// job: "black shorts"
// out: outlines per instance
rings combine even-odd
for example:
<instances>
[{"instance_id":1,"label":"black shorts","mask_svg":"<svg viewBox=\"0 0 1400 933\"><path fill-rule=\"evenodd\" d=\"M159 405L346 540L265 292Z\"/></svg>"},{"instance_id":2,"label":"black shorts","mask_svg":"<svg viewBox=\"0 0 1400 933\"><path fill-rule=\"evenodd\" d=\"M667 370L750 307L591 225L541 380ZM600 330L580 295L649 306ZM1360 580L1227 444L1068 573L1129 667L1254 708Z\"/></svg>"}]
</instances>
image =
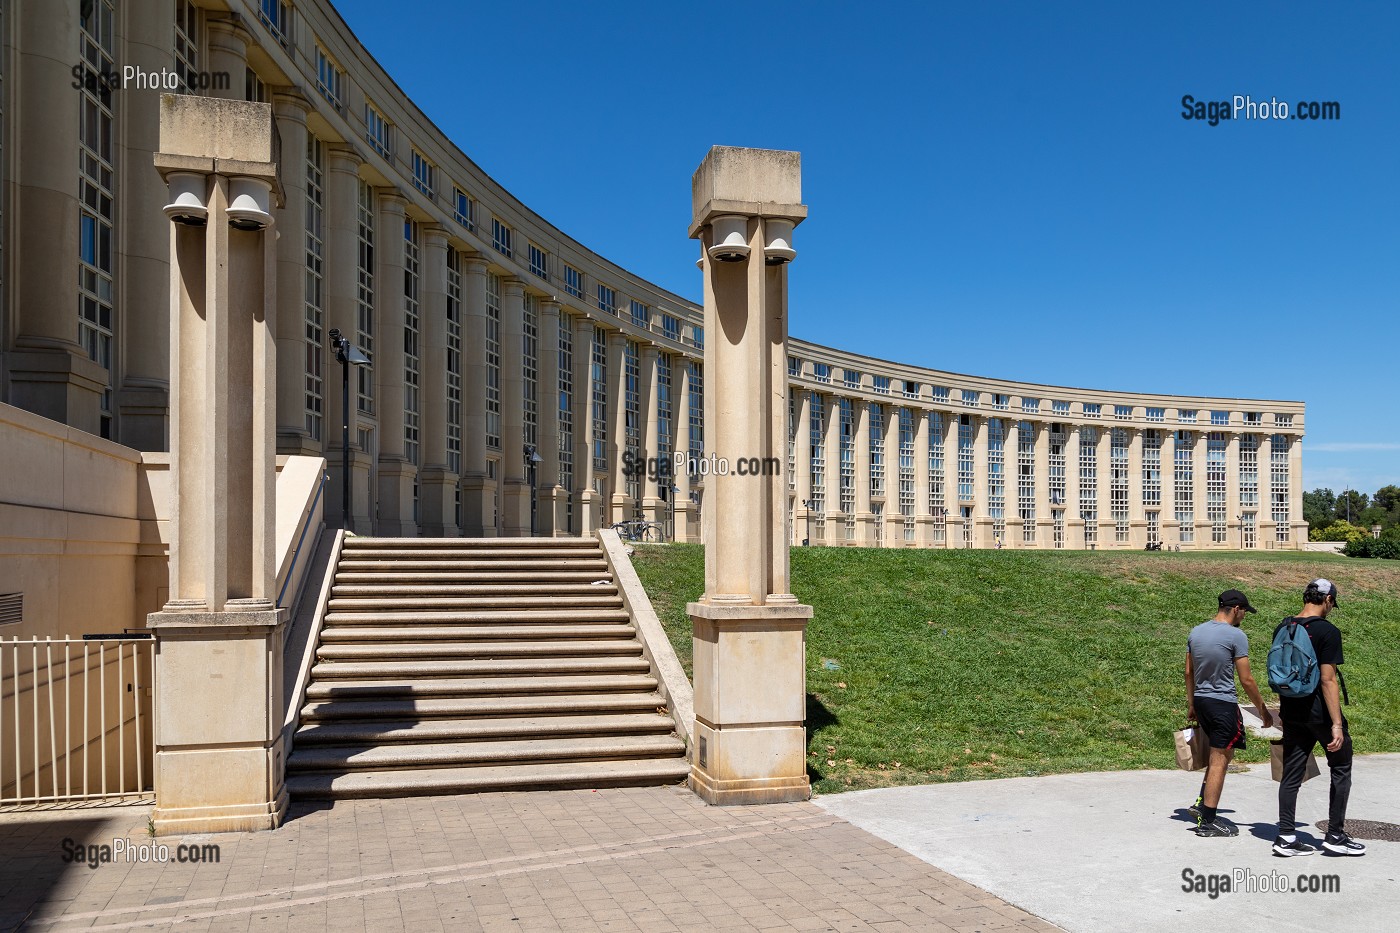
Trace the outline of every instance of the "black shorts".
<instances>
[{"instance_id":1,"label":"black shorts","mask_svg":"<svg viewBox=\"0 0 1400 933\"><path fill-rule=\"evenodd\" d=\"M1221 749L1244 749L1246 745L1243 718L1238 704L1218 699L1196 697L1194 703L1198 724L1207 734L1210 747Z\"/></svg>"}]
</instances>

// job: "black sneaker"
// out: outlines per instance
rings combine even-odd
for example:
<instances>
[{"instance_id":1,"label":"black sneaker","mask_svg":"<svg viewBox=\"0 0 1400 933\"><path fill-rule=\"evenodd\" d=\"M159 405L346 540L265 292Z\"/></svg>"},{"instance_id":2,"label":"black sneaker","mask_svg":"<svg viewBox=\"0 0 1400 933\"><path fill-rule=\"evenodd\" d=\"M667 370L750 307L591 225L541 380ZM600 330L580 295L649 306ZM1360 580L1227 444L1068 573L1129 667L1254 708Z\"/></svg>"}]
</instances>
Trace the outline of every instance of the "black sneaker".
<instances>
[{"instance_id":1,"label":"black sneaker","mask_svg":"<svg viewBox=\"0 0 1400 933\"><path fill-rule=\"evenodd\" d=\"M1196 820L1199 826L1201 818L1201 807L1204 799L1198 795L1194 802L1185 810L1191 817Z\"/></svg>"},{"instance_id":2,"label":"black sneaker","mask_svg":"<svg viewBox=\"0 0 1400 933\"><path fill-rule=\"evenodd\" d=\"M1354 840L1344 832L1329 833L1324 837L1323 848L1329 854L1344 856L1361 856L1365 854L1366 846Z\"/></svg>"},{"instance_id":3,"label":"black sneaker","mask_svg":"<svg viewBox=\"0 0 1400 933\"><path fill-rule=\"evenodd\" d=\"M1214 820L1208 823L1201 823L1196 830L1196 835L1204 837L1230 837L1237 836L1239 831L1237 826L1224 818L1217 816Z\"/></svg>"},{"instance_id":4,"label":"black sneaker","mask_svg":"<svg viewBox=\"0 0 1400 933\"><path fill-rule=\"evenodd\" d=\"M1296 838L1290 841L1284 841L1280 838L1275 841L1272 847L1272 851L1275 856L1283 857L1304 856L1315 854L1319 851L1317 847Z\"/></svg>"}]
</instances>

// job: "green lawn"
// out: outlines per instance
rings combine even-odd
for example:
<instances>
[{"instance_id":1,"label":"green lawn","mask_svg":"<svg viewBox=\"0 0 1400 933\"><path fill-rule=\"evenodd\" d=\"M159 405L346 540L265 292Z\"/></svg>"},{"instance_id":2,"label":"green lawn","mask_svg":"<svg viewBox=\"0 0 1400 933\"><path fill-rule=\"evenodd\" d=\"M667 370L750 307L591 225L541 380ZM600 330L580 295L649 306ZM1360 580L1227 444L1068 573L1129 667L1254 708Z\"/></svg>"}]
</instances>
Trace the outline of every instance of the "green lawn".
<instances>
[{"instance_id":1,"label":"green lawn","mask_svg":"<svg viewBox=\"0 0 1400 933\"><path fill-rule=\"evenodd\" d=\"M1188 629L1213 615L1218 592L1240 587L1260 611L1246 621L1254 667L1266 699L1272 699L1263 671L1272 625L1300 608L1303 585L1322 574L1339 583L1342 605L1331 617L1344 634L1351 705L1346 708L1358 752L1400 751L1400 563L1305 553L1031 552L793 548L793 592L815 608L807 649L809 769L817 793L886 785L1095 770L1173 767L1172 732L1184 723L1183 657ZM703 548L695 545L643 545L635 550L636 567L688 673L691 661L691 632L684 606L703 591ZM1238 760L1266 759L1267 744L1255 741Z\"/></svg>"}]
</instances>

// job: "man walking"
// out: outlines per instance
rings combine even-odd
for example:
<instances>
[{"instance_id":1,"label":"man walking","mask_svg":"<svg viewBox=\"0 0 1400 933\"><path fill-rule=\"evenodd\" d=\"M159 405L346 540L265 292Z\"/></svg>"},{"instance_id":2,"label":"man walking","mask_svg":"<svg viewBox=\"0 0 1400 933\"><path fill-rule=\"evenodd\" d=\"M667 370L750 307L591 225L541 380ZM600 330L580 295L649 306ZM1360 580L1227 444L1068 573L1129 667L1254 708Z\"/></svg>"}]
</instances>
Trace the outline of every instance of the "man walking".
<instances>
[{"instance_id":1,"label":"man walking","mask_svg":"<svg viewBox=\"0 0 1400 933\"><path fill-rule=\"evenodd\" d=\"M1187 716L1206 732L1210 746L1209 761L1199 796L1191 809L1197 817L1197 835L1206 837L1235 836L1239 830L1233 823L1218 816L1217 811L1226 773L1235 751L1246 747L1245 732L1235 685L1236 674L1259 714L1265 728L1272 726L1272 720L1250 671L1247 637L1240 628L1245 614L1256 612L1242 592L1231 589L1218 596L1218 611L1214 618L1195 627L1188 638L1185 668L1185 678L1188 701Z\"/></svg>"},{"instance_id":2,"label":"man walking","mask_svg":"<svg viewBox=\"0 0 1400 933\"><path fill-rule=\"evenodd\" d=\"M1309 636L1318 665L1318 688L1310 695L1302 697L1280 696L1283 763L1279 794L1279 824L1273 854L1285 857L1313 854L1318 849L1297 839L1295 816L1297 795L1304 778L1307 761L1317 743L1324 746L1331 776L1328 829L1321 848L1329 854L1357 857L1365 854L1365 846L1351 839L1343 830L1351 783L1353 749L1347 722L1341 711L1340 695L1346 690L1339 669L1343 661L1341 632L1326 618L1339 603L1337 585L1325 579L1311 580L1304 592L1304 607L1298 615L1282 621L1274 633L1291 623L1302 625Z\"/></svg>"}]
</instances>

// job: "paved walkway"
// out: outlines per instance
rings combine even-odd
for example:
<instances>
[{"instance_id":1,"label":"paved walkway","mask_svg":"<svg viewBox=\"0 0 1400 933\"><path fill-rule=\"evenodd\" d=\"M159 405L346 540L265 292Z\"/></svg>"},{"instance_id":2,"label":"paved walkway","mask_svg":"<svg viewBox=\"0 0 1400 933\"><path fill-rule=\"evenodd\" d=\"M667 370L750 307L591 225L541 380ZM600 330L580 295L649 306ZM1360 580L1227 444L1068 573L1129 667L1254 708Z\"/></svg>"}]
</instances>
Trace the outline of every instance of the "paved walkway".
<instances>
[{"instance_id":1,"label":"paved walkway","mask_svg":"<svg viewBox=\"0 0 1400 933\"><path fill-rule=\"evenodd\" d=\"M110 845L116 837L147 844L145 807L0 815L0 930L141 929L218 930L565 930L794 930L1047 931L1054 927L809 803L747 808L709 808L684 789L675 787L339 802L332 808L295 807L288 823L277 832L160 839L165 845L216 843L221 854L217 864L108 863L92 868L63 861L63 840Z\"/></svg>"},{"instance_id":2,"label":"paved walkway","mask_svg":"<svg viewBox=\"0 0 1400 933\"><path fill-rule=\"evenodd\" d=\"M1145 933L1245 926L1265 931L1394 930L1400 913L1400 842L1367 841L1368 853L1359 859L1317 855L1283 860L1270 855L1277 816L1277 788L1265 763L1227 776L1221 812L1241 827L1240 837L1205 839L1195 836L1184 809L1195 797L1201 777L1174 770L1065 775L872 790L817 798L817 805L968 881L1075 933L1133 930ZM1368 755L1356 759L1347 819L1400 823L1400 755ZM1291 888L1299 875L1336 875L1341 893L1223 893L1212 899L1208 891L1182 891L1187 869L1195 877L1250 872L1256 879L1280 871ZM1325 762L1321 774L1303 785L1297 817L1310 826L1327 818L1329 777ZM1320 843L1323 833L1313 828L1312 841Z\"/></svg>"}]
</instances>

